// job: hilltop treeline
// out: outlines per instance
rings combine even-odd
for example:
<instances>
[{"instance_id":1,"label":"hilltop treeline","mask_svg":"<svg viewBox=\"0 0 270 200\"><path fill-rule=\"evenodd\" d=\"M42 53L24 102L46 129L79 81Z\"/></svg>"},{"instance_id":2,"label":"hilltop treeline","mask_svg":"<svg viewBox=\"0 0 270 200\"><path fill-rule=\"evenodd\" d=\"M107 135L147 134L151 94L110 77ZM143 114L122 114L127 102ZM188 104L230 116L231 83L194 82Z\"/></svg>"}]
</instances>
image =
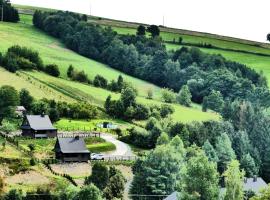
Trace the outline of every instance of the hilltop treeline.
<instances>
[{"instance_id":1,"label":"hilltop treeline","mask_svg":"<svg viewBox=\"0 0 270 200\"><path fill-rule=\"evenodd\" d=\"M112 67L131 75L151 82L159 86L170 88L178 92L183 85L188 85L192 95L193 102L201 103L204 97L210 94L212 90L220 91L223 97L233 100L237 98L245 99L253 101L253 99L260 100L262 96L270 96L269 91L262 88L267 87L266 79L255 71L239 63L229 61L220 55L212 55L201 52L200 49L183 47L176 51L167 51L160 37L147 38L142 35L135 36L127 35L119 35L110 28L104 28L98 25L85 22L80 15L68 12L46 12L36 11L34 15L33 22L36 27L41 29L53 36L57 37L63 40L67 47L85 56L105 63ZM270 103L265 101L258 102L263 106L270 105Z\"/></svg>"},{"instance_id":2,"label":"hilltop treeline","mask_svg":"<svg viewBox=\"0 0 270 200\"><path fill-rule=\"evenodd\" d=\"M10 22L17 22L19 21L19 17L18 10L16 9L12 6L11 5L10 0L0 0L0 20L2 20L2 9L3 11L3 21ZM3 10L2 8L3 5Z\"/></svg>"}]
</instances>

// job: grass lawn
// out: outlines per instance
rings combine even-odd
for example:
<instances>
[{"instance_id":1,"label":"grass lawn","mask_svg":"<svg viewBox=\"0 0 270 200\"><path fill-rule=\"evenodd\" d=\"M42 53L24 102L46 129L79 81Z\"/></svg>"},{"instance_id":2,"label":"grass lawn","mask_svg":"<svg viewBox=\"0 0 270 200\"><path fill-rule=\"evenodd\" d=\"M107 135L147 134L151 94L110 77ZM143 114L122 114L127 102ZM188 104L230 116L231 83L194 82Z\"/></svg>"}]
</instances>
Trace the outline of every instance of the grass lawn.
<instances>
[{"instance_id":1,"label":"grass lawn","mask_svg":"<svg viewBox=\"0 0 270 200\"><path fill-rule=\"evenodd\" d=\"M73 99L57 91L50 88L44 84L29 77L19 72L15 74L16 73L11 73L4 69L0 67L0 86L7 85L14 86L17 90L21 90L22 88L26 88L34 97L38 99L43 98L53 99L63 101L70 102L74 101Z\"/></svg>"},{"instance_id":2,"label":"grass lawn","mask_svg":"<svg viewBox=\"0 0 270 200\"><path fill-rule=\"evenodd\" d=\"M34 153L35 157L42 159L43 158L50 158L54 157L54 153L53 151L56 140L57 139L20 139L18 144L26 150L30 151L28 145L33 144L34 144L35 148Z\"/></svg>"},{"instance_id":3,"label":"grass lawn","mask_svg":"<svg viewBox=\"0 0 270 200\"><path fill-rule=\"evenodd\" d=\"M35 148L34 153L35 157L42 159L53 158L54 156L54 151L53 151L56 141L56 139L20 139L19 141L19 145L25 149L29 151L29 149L28 145L33 144L34 144ZM96 137L91 137L89 138L85 138L85 141L86 145L90 152L102 152L111 151L116 149L115 145L109 142L106 142L104 139ZM20 155L19 155L14 154L18 157L20 157ZM0 153L0 158L1 156L1 151Z\"/></svg>"},{"instance_id":4,"label":"grass lawn","mask_svg":"<svg viewBox=\"0 0 270 200\"><path fill-rule=\"evenodd\" d=\"M57 129L61 131L70 131L74 130L87 131L92 131L96 127L98 131L105 132L109 132L109 130L108 129L98 128L97 127L97 124L103 123L104 121L114 123L112 124L118 125L119 128L124 129L128 128L133 125L126 122L119 120L108 119L104 118L106 119L95 119L87 121L85 120L76 120L62 119L57 122L54 124Z\"/></svg>"},{"instance_id":5,"label":"grass lawn","mask_svg":"<svg viewBox=\"0 0 270 200\"><path fill-rule=\"evenodd\" d=\"M25 156L24 153L23 153L16 149L16 147L11 144L7 142L6 141L5 147L4 149L3 144L5 140L4 138L0 137L0 157L5 158L23 158Z\"/></svg>"}]
</instances>

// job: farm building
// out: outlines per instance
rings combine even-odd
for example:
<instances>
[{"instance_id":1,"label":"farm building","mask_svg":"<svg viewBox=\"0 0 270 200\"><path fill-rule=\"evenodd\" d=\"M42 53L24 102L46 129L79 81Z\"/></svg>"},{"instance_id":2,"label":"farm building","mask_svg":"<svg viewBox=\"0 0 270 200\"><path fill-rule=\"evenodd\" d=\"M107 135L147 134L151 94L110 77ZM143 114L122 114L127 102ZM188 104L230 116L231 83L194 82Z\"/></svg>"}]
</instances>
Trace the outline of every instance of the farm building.
<instances>
[{"instance_id":1,"label":"farm building","mask_svg":"<svg viewBox=\"0 0 270 200\"><path fill-rule=\"evenodd\" d=\"M48 115L26 115L21 126L22 134L22 136L36 138L41 138L56 137L57 135L57 129L54 127L53 126L50 119Z\"/></svg>"},{"instance_id":2,"label":"farm building","mask_svg":"<svg viewBox=\"0 0 270 200\"><path fill-rule=\"evenodd\" d=\"M267 183L260 177L246 178L246 177L244 178L243 187L244 191L252 191L256 194L258 194L261 190L266 188L267 187ZM226 188L221 188L220 190L220 194L223 195L226 193Z\"/></svg>"},{"instance_id":3,"label":"farm building","mask_svg":"<svg viewBox=\"0 0 270 200\"><path fill-rule=\"evenodd\" d=\"M77 136L74 138L58 138L56 142L54 150L56 159L60 160L64 162L87 162L90 158L90 153L89 151L86 147L84 139Z\"/></svg>"}]
</instances>

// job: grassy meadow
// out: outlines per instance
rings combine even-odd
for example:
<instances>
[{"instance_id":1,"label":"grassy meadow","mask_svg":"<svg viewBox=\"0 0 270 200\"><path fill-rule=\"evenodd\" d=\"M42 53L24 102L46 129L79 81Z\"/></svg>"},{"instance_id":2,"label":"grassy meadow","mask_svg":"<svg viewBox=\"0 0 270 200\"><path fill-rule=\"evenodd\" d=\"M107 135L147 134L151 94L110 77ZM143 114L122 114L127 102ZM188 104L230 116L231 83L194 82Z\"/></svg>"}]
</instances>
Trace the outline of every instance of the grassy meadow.
<instances>
[{"instance_id":1,"label":"grassy meadow","mask_svg":"<svg viewBox=\"0 0 270 200\"><path fill-rule=\"evenodd\" d=\"M35 50L38 50L45 64L49 64L54 63L58 65L61 73L61 78L67 78L66 72L70 64L72 64L76 70L84 70L90 79L92 79L98 74L103 76L109 80L116 79L121 73L125 80L132 83L138 90L140 96L146 96L148 88L152 88L153 92L158 95L160 90L159 88L152 84L130 76L126 75L119 71L113 69L103 64L90 59L84 57L64 47L64 45L58 40L35 28L33 25L29 24L31 20L30 20L28 15L23 15L22 20L24 22L15 24L13 23L0 23L0 52L5 52L10 46L14 45L18 45L30 47Z\"/></svg>"},{"instance_id":2,"label":"grassy meadow","mask_svg":"<svg viewBox=\"0 0 270 200\"><path fill-rule=\"evenodd\" d=\"M117 78L122 73L103 64L79 55L73 51L69 50L58 40L38 30L31 25L31 16L27 15L22 15L21 19L22 23L0 23L0 51L4 52L11 46L16 44L29 47L35 50L38 50L45 64L54 63L59 66L61 73L61 77L59 78L52 77L40 72L19 72L15 74L10 73L1 68L0 76L4 78L0 80L0 85L9 84L18 89L27 88L35 98L39 99L44 97L68 102L81 101L87 101L101 107L109 94L112 95L112 99L118 99L120 95L103 89L68 80L67 81L66 70L71 63L77 70L83 70L88 74L89 78L93 78L95 75L100 74L109 80ZM138 90L139 92L138 102L150 105L155 104L159 105L163 102L160 101L160 88L154 85L127 75L123 75L125 80L132 83ZM173 115L173 120L181 121L186 123L194 121L211 120L209 119L217 120L219 119L219 115L209 112L205 113L200 110L200 106L195 106L192 108L188 108L178 105L173 105L175 109L175 113ZM147 92L150 88L153 90L154 100L149 100L145 98Z\"/></svg>"}]
</instances>

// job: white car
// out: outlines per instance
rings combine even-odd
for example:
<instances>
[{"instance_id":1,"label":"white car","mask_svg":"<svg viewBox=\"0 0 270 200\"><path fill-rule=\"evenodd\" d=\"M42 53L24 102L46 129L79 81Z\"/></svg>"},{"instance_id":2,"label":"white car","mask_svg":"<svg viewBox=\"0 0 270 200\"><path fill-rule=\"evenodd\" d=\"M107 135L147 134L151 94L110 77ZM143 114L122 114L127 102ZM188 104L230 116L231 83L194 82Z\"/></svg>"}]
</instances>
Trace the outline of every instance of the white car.
<instances>
[{"instance_id":1,"label":"white car","mask_svg":"<svg viewBox=\"0 0 270 200\"><path fill-rule=\"evenodd\" d=\"M91 160L104 160L104 156L105 158L104 154L96 153L92 153L91 156Z\"/></svg>"}]
</instances>

